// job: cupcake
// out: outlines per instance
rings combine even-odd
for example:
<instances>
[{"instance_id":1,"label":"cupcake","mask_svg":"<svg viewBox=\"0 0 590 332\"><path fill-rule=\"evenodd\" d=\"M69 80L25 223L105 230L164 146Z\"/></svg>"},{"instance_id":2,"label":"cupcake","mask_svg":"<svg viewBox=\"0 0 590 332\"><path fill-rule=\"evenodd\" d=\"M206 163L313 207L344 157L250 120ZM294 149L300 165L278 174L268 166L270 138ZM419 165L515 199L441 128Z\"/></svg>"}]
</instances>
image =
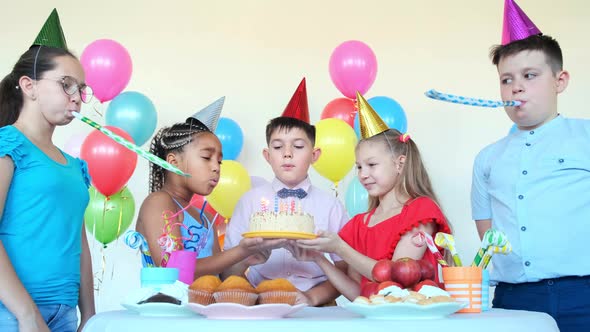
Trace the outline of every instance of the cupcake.
<instances>
[{"instance_id":1,"label":"cupcake","mask_svg":"<svg viewBox=\"0 0 590 332\"><path fill-rule=\"evenodd\" d=\"M219 286L222 282L217 276L211 275L205 275L195 280L189 287L189 302L196 303L204 305L208 305L215 302L213 295L214 292Z\"/></svg>"},{"instance_id":2,"label":"cupcake","mask_svg":"<svg viewBox=\"0 0 590 332\"><path fill-rule=\"evenodd\" d=\"M280 278L279 279L269 280L263 281L255 288L259 295L259 304L270 304L283 303L291 305L295 304L297 296L297 288L291 284L288 280Z\"/></svg>"},{"instance_id":3,"label":"cupcake","mask_svg":"<svg viewBox=\"0 0 590 332\"><path fill-rule=\"evenodd\" d=\"M257 292L245 278L238 276L230 276L219 285L213 295L216 302L227 302L240 304L248 306L254 305L258 297Z\"/></svg>"}]
</instances>

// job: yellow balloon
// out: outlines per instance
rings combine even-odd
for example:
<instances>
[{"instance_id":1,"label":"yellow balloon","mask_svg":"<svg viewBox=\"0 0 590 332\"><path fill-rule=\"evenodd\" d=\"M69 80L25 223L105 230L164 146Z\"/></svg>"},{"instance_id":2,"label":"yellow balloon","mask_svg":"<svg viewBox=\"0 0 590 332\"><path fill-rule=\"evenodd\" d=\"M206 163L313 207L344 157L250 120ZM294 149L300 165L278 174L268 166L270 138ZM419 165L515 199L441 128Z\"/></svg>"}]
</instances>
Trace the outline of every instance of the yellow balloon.
<instances>
[{"instance_id":1,"label":"yellow balloon","mask_svg":"<svg viewBox=\"0 0 590 332\"><path fill-rule=\"evenodd\" d=\"M320 121L315 125L316 129L316 147L321 148L321 154L317 161L312 165L319 174L335 183L335 184L344 178L354 165L355 159L354 149L357 143L357 137L353 129L347 123L342 120L333 118L328 118Z\"/></svg>"},{"instance_id":2,"label":"yellow balloon","mask_svg":"<svg viewBox=\"0 0 590 332\"><path fill-rule=\"evenodd\" d=\"M251 182L250 177L247 171L239 162L231 160L223 160L220 171L220 178L218 184L207 198L207 200L217 212L226 218L230 218L233 214L234 209L241 196L251 188Z\"/></svg>"}]
</instances>

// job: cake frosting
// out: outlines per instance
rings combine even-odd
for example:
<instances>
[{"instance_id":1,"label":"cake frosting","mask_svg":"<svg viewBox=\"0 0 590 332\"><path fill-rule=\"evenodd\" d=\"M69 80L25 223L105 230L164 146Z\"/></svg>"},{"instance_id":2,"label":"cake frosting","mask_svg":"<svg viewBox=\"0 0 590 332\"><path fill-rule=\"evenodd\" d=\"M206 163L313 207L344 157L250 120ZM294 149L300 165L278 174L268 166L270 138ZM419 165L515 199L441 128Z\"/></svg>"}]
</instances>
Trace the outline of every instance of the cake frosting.
<instances>
[{"instance_id":1,"label":"cake frosting","mask_svg":"<svg viewBox=\"0 0 590 332\"><path fill-rule=\"evenodd\" d=\"M315 234L315 225L313 216L307 213L289 211L277 212L267 211L265 212L259 212L255 213L250 217L249 228L249 232L289 232L308 233Z\"/></svg>"}]
</instances>

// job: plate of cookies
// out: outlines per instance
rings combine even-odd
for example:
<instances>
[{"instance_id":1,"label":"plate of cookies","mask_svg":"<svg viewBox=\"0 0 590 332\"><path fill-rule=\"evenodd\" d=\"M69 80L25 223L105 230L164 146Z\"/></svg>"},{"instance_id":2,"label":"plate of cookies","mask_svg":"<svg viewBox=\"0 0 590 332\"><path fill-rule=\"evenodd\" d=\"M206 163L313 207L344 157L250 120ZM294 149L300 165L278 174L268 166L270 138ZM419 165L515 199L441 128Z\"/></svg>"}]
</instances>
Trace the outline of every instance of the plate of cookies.
<instances>
[{"instance_id":1,"label":"plate of cookies","mask_svg":"<svg viewBox=\"0 0 590 332\"><path fill-rule=\"evenodd\" d=\"M459 302L454 299L446 292L440 288L428 286L423 286L419 292L411 291L394 286L382 289L379 294L371 295L369 298L361 296L357 297L353 302L344 304L343 308L371 319L413 320L416 319L438 319L443 318L460 310L466 306L466 303Z\"/></svg>"},{"instance_id":2,"label":"plate of cookies","mask_svg":"<svg viewBox=\"0 0 590 332\"><path fill-rule=\"evenodd\" d=\"M187 308L210 319L274 319L281 318L300 310L306 306L305 304L296 304L297 290L287 279L263 280L255 289L246 278L238 276L230 276L222 282L217 276L206 275L196 279L189 287L189 301Z\"/></svg>"}]
</instances>

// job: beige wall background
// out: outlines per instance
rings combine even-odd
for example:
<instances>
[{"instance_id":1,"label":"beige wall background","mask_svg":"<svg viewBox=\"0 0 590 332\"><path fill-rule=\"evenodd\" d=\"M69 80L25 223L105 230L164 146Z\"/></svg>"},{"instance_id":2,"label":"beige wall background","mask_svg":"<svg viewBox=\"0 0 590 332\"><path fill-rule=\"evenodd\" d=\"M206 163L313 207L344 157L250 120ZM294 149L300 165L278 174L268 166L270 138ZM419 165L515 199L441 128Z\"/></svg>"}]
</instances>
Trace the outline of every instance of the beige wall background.
<instances>
[{"instance_id":1,"label":"beige wall background","mask_svg":"<svg viewBox=\"0 0 590 332\"><path fill-rule=\"evenodd\" d=\"M244 146L238 160L254 175L271 179L271 169L260 156L264 143L264 127L269 118L279 116L302 77L306 76L312 122L317 122L324 106L333 99L341 96L330 80L328 66L329 55L337 45L346 40L357 39L369 44L377 56L379 68L376 81L366 96L384 95L395 99L404 107L408 120L408 131L419 145L444 210L454 227L459 249L465 262L472 259L478 246L477 234L471 218L469 197L473 159L481 148L507 134L512 124L502 110L484 109L437 102L424 97L423 92L432 88L447 92L493 99L499 99L498 77L487 56L490 45L500 42L503 7L502 0L404 1L367 0L233 1L228 0L208 1L70 1L64 0L21 2L1 0L0 27L1 34L0 73L6 75L18 57L30 44L53 7L57 7L70 48L79 55L90 42L102 38L114 39L126 47L133 60L133 74L127 89L145 94L155 103L158 113L158 127L179 121L222 95L227 96L223 116L236 120L245 133ZM560 112L569 117L588 118L586 94L590 85L590 47L587 34L590 29L590 6L584 0L520 0L519 4L543 32L559 39L565 55L565 67L571 71L570 85L560 99ZM97 286L97 311L120 309L121 299L129 290L139 286L139 256L118 240L105 248L91 240ZM139 208L148 191L148 165L140 158L137 168L128 185ZM56 131L55 143L62 147L72 135L90 131L85 125L75 122ZM329 190L332 186L312 169L310 175L314 183ZM338 188L342 199L353 171ZM104 112L108 104L95 106ZM89 106L83 110L87 115L93 112Z\"/></svg>"}]
</instances>

